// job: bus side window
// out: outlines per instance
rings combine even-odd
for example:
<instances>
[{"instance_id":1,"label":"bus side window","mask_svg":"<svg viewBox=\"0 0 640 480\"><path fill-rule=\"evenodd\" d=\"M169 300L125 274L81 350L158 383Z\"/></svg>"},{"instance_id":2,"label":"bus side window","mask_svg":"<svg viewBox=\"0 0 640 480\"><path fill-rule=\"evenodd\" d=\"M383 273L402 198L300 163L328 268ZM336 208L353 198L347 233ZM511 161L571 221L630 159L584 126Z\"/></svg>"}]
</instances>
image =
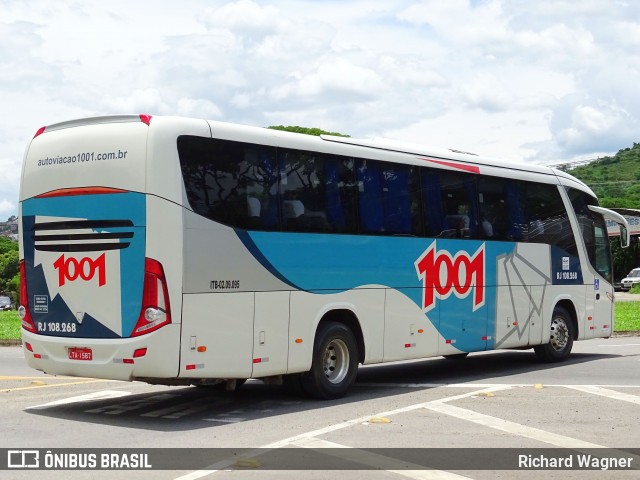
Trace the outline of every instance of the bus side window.
<instances>
[{"instance_id":1,"label":"bus side window","mask_svg":"<svg viewBox=\"0 0 640 480\"><path fill-rule=\"evenodd\" d=\"M419 236L423 235L423 215L421 211L422 207L420 199L419 177L417 167L398 165L386 167L383 173L383 186L382 193L384 209L384 229L387 234L394 235L406 235Z\"/></svg>"},{"instance_id":2,"label":"bus side window","mask_svg":"<svg viewBox=\"0 0 640 480\"><path fill-rule=\"evenodd\" d=\"M326 216L332 232L339 233L357 233L357 183L355 177L355 160L349 157L327 156L324 162L325 194Z\"/></svg>"},{"instance_id":3,"label":"bus side window","mask_svg":"<svg viewBox=\"0 0 640 480\"><path fill-rule=\"evenodd\" d=\"M440 172L441 192L442 205L444 206L445 220L445 230L441 231L441 236L452 238L477 238L478 234L478 213L475 176L470 174L451 172Z\"/></svg>"},{"instance_id":4,"label":"bus side window","mask_svg":"<svg viewBox=\"0 0 640 480\"><path fill-rule=\"evenodd\" d=\"M556 185L548 184L537 184L527 183L526 188L525 214L527 221L526 239L530 242L537 243L544 243L556 246L564 250L573 256L577 256L577 246L565 207Z\"/></svg>"},{"instance_id":5,"label":"bus side window","mask_svg":"<svg viewBox=\"0 0 640 480\"><path fill-rule=\"evenodd\" d=\"M293 231L325 233L357 233L355 194L356 185L354 167L355 162L352 158L286 149L279 149L280 187L284 230Z\"/></svg>"},{"instance_id":6,"label":"bus side window","mask_svg":"<svg viewBox=\"0 0 640 480\"><path fill-rule=\"evenodd\" d=\"M431 169L421 168L422 200L424 207L425 231L425 235L429 237L436 237L440 236L442 232L446 230L442 201L440 178L437 171Z\"/></svg>"},{"instance_id":7,"label":"bus side window","mask_svg":"<svg viewBox=\"0 0 640 480\"><path fill-rule=\"evenodd\" d=\"M287 149L278 149L278 162L280 173L280 193L283 231L320 232L328 231L328 226L324 203L324 188L323 159L321 155L316 153Z\"/></svg>"},{"instance_id":8,"label":"bus side window","mask_svg":"<svg viewBox=\"0 0 640 480\"><path fill-rule=\"evenodd\" d=\"M258 146L225 140L186 136L180 136L178 140L178 150L187 198L194 212L215 221L238 228L273 230L279 228L276 199L277 192L275 187L277 178L275 172L274 150L270 147Z\"/></svg>"},{"instance_id":9,"label":"bus side window","mask_svg":"<svg viewBox=\"0 0 640 480\"><path fill-rule=\"evenodd\" d=\"M382 172L379 164L370 160L359 160L357 168L358 192L359 190L358 201L361 233L382 233L384 229L382 187Z\"/></svg>"},{"instance_id":10,"label":"bus side window","mask_svg":"<svg viewBox=\"0 0 640 480\"><path fill-rule=\"evenodd\" d=\"M513 185L514 181L496 177L482 176L478 183L478 198L480 225L479 232L480 238L495 240L509 240L508 231L513 228L514 223L512 219L516 215L520 205L507 202L507 188L510 182ZM519 195L514 191L511 198L512 201L519 202Z\"/></svg>"},{"instance_id":11,"label":"bus side window","mask_svg":"<svg viewBox=\"0 0 640 480\"><path fill-rule=\"evenodd\" d=\"M522 197L523 196L524 184L521 182L512 180L507 182L504 189L504 194L506 202L507 217L505 220L505 227L506 239L513 241L522 241L524 238L524 217Z\"/></svg>"}]
</instances>

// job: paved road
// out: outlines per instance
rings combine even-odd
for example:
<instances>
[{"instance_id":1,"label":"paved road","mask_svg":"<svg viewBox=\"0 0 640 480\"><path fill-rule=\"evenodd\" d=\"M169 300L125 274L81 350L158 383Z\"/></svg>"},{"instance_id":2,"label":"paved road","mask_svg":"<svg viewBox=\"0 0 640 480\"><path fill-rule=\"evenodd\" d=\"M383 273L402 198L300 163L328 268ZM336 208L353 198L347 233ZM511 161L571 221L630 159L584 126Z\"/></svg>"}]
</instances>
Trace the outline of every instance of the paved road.
<instances>
[{"instance_id":1,"label":"paved road","mask_svg":"<svg viewBox=\"0 0 640 480\"><path fill-rule=\"evenodd\" d=\"M624 301L622 302L631 301L640 301L640 294L634 294L627 292L617 292L619 291L615 292L615 300L618 301Z\"/></svg>"},{"instance_id":2,"label":"paved road","mask_svg":"<svg viewBox=\"0 0 640 480\"><path fill-rule=\"evenodd\" d=\"M364 448L466 448L493 447L523 449L553 447L588 448L597 447L640 448L640 337L627 337L576 342L571 360L561 365L538 364L531 352L512 351L475 354L463 361L452 361L439 358L391 365L362 367L350 396L339 401L323 402L288 396L278 387L251 381L235 394L197 388L151 386L142 384L47 376L25 367L19 347L0 348L0 423L3 427L0 448L158 447L163 448L267 447L271 448L296 447L303 451L312 447L332 447L371 466L381 461L382 470L334 471L268 471L269 457L254 458L244 452L244 471L235 470L234 461L209 468L218 471L88 472L10 472L9 478L32 479L85 478L167 479L228 478L292 479L341 478L371 479L426 478L540 478L540 471L440 470L398 470L390 459L370 454ZM637 471L570 471L543 472L548 478L637 478Z\"/></svg>"}]
</instances>

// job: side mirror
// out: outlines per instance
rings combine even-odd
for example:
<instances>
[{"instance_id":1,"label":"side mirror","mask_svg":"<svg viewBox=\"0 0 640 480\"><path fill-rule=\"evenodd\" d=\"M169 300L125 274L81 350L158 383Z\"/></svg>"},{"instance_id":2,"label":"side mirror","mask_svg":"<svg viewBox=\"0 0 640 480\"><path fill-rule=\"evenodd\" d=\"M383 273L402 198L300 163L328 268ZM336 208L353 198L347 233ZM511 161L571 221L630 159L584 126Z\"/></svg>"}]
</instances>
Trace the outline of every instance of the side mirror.
<instances>
[{"instance_id":1,"label":"side mirror","mask_svg":"<svg viewBox=\"0 0 640 480\"><path fill-rule=\"evenodd\" d=\"M622 248L627 248L630 243L630 239L629 226L627 220L623 216L616 212L608 209L596 206L589 205L587 208L593 212L603 215L606 219L610 219L617 223L620 227L620 239Z\"/></svg>"},{"instance_id":2,"label":"side mirror","mask_svg":"<svg viewBox=\"0 0 640 480\"><path fill-rule=\"evenodd\" d=\"M621 224L619 224L620 230L620 240L621 246L622 248L626 248L629 246L630 242L630 236L627 229L625 225Z\"/></svg>"}]
</instances>

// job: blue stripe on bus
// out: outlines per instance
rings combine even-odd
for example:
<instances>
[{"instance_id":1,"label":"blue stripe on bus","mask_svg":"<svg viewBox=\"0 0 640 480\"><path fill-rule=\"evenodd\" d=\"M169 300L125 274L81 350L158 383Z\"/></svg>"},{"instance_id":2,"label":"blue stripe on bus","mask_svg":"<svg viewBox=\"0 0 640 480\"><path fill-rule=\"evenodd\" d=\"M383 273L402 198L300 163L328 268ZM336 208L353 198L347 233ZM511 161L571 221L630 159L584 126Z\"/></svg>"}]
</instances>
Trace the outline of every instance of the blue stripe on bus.
<instances>
[{"instance_id":1,"label":"blue stripe on bus","mask_svg":"<svg viewBox=\"0 0 640 480\"><path fill-rule=\"evenodd\" d=\"M243 240L253 255L271 272L277 273L277 277L302 290L317 294L341 292L369 285L396 289L412 300L418 307L422 308L423 296L423 284L416 271L415 262L435 240L429 238L309 234L248 231ZM426 316L443 337L456 339L455 347L463 351L490 349L494 346L496 299L496 288L485 288L485 301L483 306L473 311L473 294L459 299L453 292L445 301L437 301L437 308L426 312ZM497 283L497 267L498 259L514 252L516 244L512 242L486 242L485 247L485 287L494 287ZM436 239L437 251L445 250L453 256L461 250L471 257L482 245L483 241L446 239ZM488 342L480 339L487 336L492 338Z\"/></svg>"},{"instance_id":2,"label":"blue stripe on bus","mask_svg":"<svg viewBox=\"0 0 640 480\"><path fill-rule=\"evenodd\" d=\"M247 249L256 260L275 277L284 283L298 290L303 290L305 289L293 283L274 266L263 254L260 248L255 243L251 235L247 231L243 230L235 229L235 233Z\"/></svg>"}]
</instances>

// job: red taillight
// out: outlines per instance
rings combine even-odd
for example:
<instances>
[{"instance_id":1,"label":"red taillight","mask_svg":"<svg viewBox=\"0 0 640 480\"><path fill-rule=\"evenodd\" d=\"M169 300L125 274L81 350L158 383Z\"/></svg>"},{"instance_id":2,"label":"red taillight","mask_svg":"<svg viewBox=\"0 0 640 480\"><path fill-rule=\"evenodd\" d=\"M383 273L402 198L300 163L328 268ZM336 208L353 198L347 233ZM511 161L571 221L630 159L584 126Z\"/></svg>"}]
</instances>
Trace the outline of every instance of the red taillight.
<instances>
[{"instance_id":1,"label":"red taillight","mask_svg":"<svg viewBox=\"0 0 640 480\"><path fill-rule=\"evenodd\" d=\"M149 333L156 330L165 325L171 323L171 317L169 299L167 285L162 265L158 261L147 258L145 260L145 271L141 310L138 321L131 335L132 337Z\"/></svg>"},{"instance_id":2,"label":"red taillight","mask_svg":"<svg viewBox=\"0 0 640 480\"><path fill-rule=\"evenodd\" d=\"M104 194L127 193L127 190L118 189L107 187L80 187L78 188L69 188L59 189L38 195L34 198L46 198L64 196L91 195Z\"/></svg>"},{"instance_id":3,"label":"red taillight","mask_svg":"<svg viewBox=\"0 0 640 480\"><path fill-rule=\"evenodd\" d=\"M140 114L139 116L141 121L147 125L149 126L152 118L152 116L147 114Z\"/></svg>"},{"instance_id":4,"label":"red taillight","mask_svg":"<svg viewBox=\"0 0 640 480\"><path fill-rule=\"evenodd\" d=\"M147 348L145 346L144 348L140 348L135 350L133 354L133 358L138 358L143 357L145 356L147 352Z\"/></svg>"},{"instance_id":5,"label":"red taillight","mask_svg":"<svg viewBox=\"0 0 640 480\"><path fill-rule=\"evenodd\" d=\"M19 265L20 273L20 305L18 312L21 319L22 328L33 333L36 333L36 329L30 313L28 302L28 298L26 278L26 266L24 260L21 260Z\"/></svg>"},{"instance_id":6,"label":"red taillight","mask_svg":"<svg viewBox=\"0 0 640 480\"><path fill-rule=\"evenodd\" d=\"M35 138L34 139L40 135L45 132L46 128L46 126L43 126L38 129L33 138Z\"/></svg>"}]
</instances>

